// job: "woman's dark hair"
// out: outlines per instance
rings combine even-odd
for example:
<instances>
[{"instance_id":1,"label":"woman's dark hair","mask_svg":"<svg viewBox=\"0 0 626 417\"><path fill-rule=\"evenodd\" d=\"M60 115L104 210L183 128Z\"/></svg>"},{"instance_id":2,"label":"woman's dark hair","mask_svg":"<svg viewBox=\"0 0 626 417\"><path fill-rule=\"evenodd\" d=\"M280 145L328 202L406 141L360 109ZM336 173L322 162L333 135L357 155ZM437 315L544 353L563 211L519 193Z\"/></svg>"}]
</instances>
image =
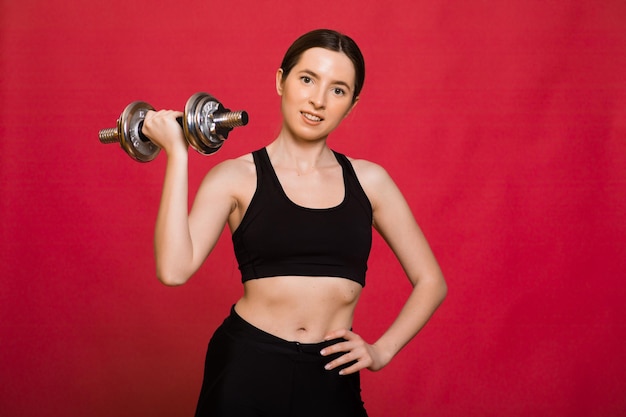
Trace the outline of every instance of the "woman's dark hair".
<instances>
[{"instance_id":1,"label":"woman's dark hair","mask_svg":"<svg viewBox=\"0 0 626 417\"><path fill-rule=\"evenodd\" d=\"M365 77L365 66L364 59L360 50L356 43L349 37L336 31L327 29L317 29L304 34L297 39L288 49L284 57L280 67L283 72L282 77L283 81L298 62L301 56L306 50L317 47L344 53L352 62L355 69L355 88L352 100L354 101L359 95L362 89Z\"/></svg>"}]
</instances>

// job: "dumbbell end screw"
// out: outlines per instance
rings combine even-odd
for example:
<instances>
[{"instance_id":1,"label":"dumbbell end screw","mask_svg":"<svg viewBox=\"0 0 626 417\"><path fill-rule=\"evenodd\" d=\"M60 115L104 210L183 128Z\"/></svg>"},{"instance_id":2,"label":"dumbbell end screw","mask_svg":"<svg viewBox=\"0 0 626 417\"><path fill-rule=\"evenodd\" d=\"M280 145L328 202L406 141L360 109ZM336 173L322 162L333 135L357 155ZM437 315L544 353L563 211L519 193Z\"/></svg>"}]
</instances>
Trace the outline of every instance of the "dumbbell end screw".
<instances>
[{"instance_id":1,"label":"dumbbell end screw","mask_svg":"<svg viewBox=\"0 0 626 417\"><path fill-rule=\"evenodd\" d=\"M119 138L118 129L116 128L106 128L108 129L103 129L99 131L99 139L102 144L106 144L117 143L119 142Z\"/></svg>"},{"instance_id":2,"label":"dumbbell end screw","mask_svg":"<svg viewBox=\"0 0 626 417\"><path fill-rule=\"evenodd\" d=\"M246 126L249 120L247 111L239 111L233 112L229 111L224 113L214 114L214 123L221 128L231 129L235 127Z\"/></svg>"}]
</instances>

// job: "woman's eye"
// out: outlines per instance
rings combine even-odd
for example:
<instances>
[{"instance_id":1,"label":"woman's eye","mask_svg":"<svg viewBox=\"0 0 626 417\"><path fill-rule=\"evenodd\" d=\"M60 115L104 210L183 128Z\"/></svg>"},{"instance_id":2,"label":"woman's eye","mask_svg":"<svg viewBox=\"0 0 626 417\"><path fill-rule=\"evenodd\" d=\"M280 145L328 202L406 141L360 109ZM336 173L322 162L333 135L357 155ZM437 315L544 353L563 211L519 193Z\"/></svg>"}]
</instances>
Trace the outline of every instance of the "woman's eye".
<instances>
[{"instance_id":1,"label":"woman's eye","mask_svg":"<svg viewBox=\"0 0 626 417\"><path fill-rule=\"evenodd\" d=\"M345 95L345 91L343 89L339 88L336 88L333 90L334 94L339 95Z\"/></svg>"},{"instance_id":2,"label":"woman's eye","mask_svg":"<svg viewBox=\"0 0 626 417\"><path fill-rule=\"evenodd\" d=\"M305 84L307 84L311 82L312 81L310 77L306 76L302 76L301 79Z\"/></svg>"}]
</instances>

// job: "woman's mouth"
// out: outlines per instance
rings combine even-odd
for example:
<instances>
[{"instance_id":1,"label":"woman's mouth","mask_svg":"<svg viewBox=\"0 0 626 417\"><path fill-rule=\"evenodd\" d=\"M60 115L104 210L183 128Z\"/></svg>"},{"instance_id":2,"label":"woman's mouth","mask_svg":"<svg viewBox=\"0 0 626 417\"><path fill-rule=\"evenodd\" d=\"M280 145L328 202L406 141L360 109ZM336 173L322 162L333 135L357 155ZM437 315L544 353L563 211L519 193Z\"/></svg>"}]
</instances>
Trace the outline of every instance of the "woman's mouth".
<instances>
[{"instance_id":1,"label":"woman's mouth","mask_svg":"<svg viewBox=\"0 0 626 417\"><path fill-rule=\"evenodd\" d=\"M303 112L300 113L308 120L315 122L319 122L323 120L321 117L309 113Z\"/></svg>"}]
</instances>

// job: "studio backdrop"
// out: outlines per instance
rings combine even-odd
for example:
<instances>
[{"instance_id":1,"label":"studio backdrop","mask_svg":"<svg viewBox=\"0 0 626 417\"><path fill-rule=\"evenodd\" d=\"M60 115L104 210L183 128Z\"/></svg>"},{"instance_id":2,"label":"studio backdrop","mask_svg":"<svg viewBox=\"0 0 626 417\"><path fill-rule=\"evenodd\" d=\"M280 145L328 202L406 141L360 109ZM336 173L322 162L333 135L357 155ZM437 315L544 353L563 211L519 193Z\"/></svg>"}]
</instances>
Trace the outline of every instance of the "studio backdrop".
<instances>
[{"instance_id":1,"label":"studio backdrop","mask_svg":"<svg viewBox=\"0 0 626 417\"><path fill-rule=\"evenodd\" d=\"M328 140L332 149L385 166L405 195L435 253L449 285L449 296L426 327L383 371L362 371L363 398L372 417L428 416L433 417L538 416L615 417L626 416L626 14L624 0L396 1L337 1L293 2L244 0L161 2L137 1L75 2L64 0L2 0L0 8L0 412L3 417L192 416L197 399L207 341L243 291L228 229L200 271L184 287L168 288L156 280L152 242L166 159L162 152L152 163L136 163L116 144L100 144L98 130L113 127L127 103L142 99L157 108L182 109L194 92L209 92L230 109L248 111L249 124L231 133L225 145L211 157L190 151L190 200L206 172L219 162L261 148L276 137L282 121L273 79L286 49L297 36L316 27L332 28L349 34L361 46L366 60L366 82L357 108ZM366 285L355 319L355 330L372 343L392 322L412 288L382 238L375 236Z\"/></svg>"}]
</instances>

